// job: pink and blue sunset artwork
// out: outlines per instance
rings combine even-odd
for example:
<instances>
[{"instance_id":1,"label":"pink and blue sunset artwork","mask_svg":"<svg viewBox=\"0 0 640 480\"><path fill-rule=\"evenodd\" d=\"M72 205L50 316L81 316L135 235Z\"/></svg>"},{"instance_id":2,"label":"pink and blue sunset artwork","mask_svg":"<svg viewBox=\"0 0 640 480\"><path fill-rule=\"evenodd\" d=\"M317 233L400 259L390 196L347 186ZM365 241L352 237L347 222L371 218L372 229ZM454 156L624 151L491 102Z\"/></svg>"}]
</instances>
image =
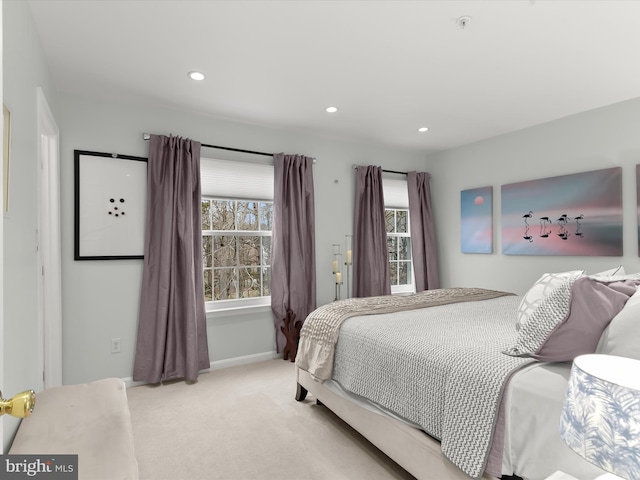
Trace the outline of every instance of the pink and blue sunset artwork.
<instances>
[{"instance_id":1,"label":"pink and blue sunset artwork","mask_svg":"<svg viewBox=\"0 0 640 480\"><path fill-rule=\"evenodd\" d=\"M525 255L619 256L623 255L622 233L622 167L606 169L509 184L501 186L502 228L502 254Z\"/></svg>"},{"instance_id":2,"label":"pink and blue sunset artwork","mask_svg":"<svg viewBox=\"0 0 640 480\"><path fill-rule=\"evenodd\" d=\"M462 253L492 253L492 247L493 243L492 234L492 192L493 188L489 186L480 188L465 190L461 191L461 249Z\"/></svg>"}]
</instances>

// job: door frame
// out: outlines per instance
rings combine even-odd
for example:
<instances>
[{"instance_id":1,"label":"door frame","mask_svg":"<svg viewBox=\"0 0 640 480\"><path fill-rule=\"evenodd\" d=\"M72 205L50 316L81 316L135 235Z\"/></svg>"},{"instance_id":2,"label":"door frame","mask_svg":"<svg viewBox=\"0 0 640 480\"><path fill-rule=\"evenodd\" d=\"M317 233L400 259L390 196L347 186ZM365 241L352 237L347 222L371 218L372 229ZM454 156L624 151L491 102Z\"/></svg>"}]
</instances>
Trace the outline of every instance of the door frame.
<instances>
[{"instance_id":1,"label":"door frame","mask_svg":"<svg viewBox=\"0 0 640 480\"><path fill-rule=\"evenodd\" d=\"M38 246L38 325L40 352L43 371L43 389L62 385L62 322L61 265L60 204L60 177L59 130L42 89L37 86L38 158L38 185L39 185L37 242Z\"/></svg>"},{"instance_id":2,"label":"door frame","mask_svg":"<svg viewBox=\"0 0 640 480\"><path fill-rule=\"evenodd\" d=\"M3 237L4 239L3 226L4 216L0 214L0 332L2 335L0 339L0 391L4 386L4 344L5 340L4 329L4 318L3 314L4 308L4 285L3 281L4 277L4 272ZM0 0L0 103L3 103L3 48L2 41L3 37L2 33L3 17L3 1ZM3 454L5 450L4 431L3 426L5 421L0 421L0 454ZM4 182L3 171L0 171L0 198L4 198ZM0 120L0 127L4 128L4 115ZM3 146L3 140L0 136L0 147Z\"/></svg>"}]
</instances>

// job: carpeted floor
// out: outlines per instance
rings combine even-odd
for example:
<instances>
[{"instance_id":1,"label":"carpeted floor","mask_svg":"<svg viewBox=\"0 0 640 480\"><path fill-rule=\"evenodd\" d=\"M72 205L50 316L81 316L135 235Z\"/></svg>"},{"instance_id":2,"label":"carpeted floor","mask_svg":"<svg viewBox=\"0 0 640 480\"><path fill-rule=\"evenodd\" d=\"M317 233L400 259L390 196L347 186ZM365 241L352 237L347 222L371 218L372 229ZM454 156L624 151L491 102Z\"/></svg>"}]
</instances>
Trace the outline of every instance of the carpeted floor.
<instances>
[{"instance_id":1,"label":"carpeted floor","mask_svg":"<svg viewBox=\"0 0 640 480\"><path fill-rule=\"evenodd\" d=\"M299 480L377 480L400 479L409 480L413 478L324 407L315 404L315 399L310 394L304 402L297 402L294 398L296 384L294 366L291 362L276 359L249 365L233 367L202 374L197 383L172 382L161 386L141 386L129 388L128 393L137 456L141 480Z\"/></svg>"}]
</instances>

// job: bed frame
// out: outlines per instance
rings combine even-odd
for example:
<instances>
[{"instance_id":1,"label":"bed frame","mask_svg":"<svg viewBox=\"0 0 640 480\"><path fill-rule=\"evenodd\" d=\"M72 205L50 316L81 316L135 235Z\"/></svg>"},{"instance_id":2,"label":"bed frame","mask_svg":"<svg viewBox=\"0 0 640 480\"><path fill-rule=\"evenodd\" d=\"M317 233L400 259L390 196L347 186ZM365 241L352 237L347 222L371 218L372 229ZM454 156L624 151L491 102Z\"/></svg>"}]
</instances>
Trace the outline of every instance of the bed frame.
<instances>
[{"instance_id":1,"label":"bed frame","mask_svg":"<svg viewBox=\"0 0 640 480\"><path fill-rule=\"evenodd\" d=\"M303 401L309 392L319 401L379 449L412 475L420 480L431 480L435 478L442 480L469 480L470 477L442 455L439 442L418 429L411 427L400 421L374 413L351 402L339 396L314 379L308 372L296 367L297 389L295 397L297 401ZM486 474L481 478L495 480L495 477Z\"/></svg>"}]
</instances>

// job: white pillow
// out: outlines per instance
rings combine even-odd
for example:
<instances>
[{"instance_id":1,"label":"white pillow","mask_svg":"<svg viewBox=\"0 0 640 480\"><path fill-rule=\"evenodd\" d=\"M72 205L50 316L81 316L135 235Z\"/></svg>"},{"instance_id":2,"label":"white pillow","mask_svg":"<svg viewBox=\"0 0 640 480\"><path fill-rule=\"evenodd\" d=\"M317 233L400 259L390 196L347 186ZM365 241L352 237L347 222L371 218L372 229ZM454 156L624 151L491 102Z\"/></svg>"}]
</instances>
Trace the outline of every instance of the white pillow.
<instances>
[{"instance_id":1,"label":"white pillow","mask_svg":"<svg viewBox=\"0 0 640 480\"><path fill-rule=\"evenodd\" d=\"M569 280L574 280L583 274L585 270L576 270L572 271L555 273L545 273L540 277L523 297L517 311L517 315L516 330L520 330L528 320L542 301L549 296L549 294Z\"/></svg>"},{"instance_id":2,"label":"white pillow","mask_svg":"<svg viewBox=\"0 0 640 480\"><path fill-rule=\"evenodd\" d=\"M594 278L597 277L605 277L617 275L625 275L625 271L623 266L621 264L620 266L590 275L590 277Z\"/></svg>"},{"instance_id":3,"label":"white pillow","mask_svg":"<svg viewBox=\"0 0 640 480\"><path fill-rule=\"evenodd\" d=\"M640 273L635 273L631 274L619 274L607 276L596 276L598 277L591 276L594 280L601 281L605 281L610 283L612 282L619 281L632 280L636 280L640 279Z\"/></svg>"},{"instance_id":4,"label":"white pillow","mask_svg":"<svg viewBox=\"0 0 640 480\"><path fill-rule=\"evenodd\" d=\"M635 294L630 297L623 308L612 320L603 333L596 349L596 353L626 357L640 360L640 289L638 289Z\"/></svg>"}]
</instances>

